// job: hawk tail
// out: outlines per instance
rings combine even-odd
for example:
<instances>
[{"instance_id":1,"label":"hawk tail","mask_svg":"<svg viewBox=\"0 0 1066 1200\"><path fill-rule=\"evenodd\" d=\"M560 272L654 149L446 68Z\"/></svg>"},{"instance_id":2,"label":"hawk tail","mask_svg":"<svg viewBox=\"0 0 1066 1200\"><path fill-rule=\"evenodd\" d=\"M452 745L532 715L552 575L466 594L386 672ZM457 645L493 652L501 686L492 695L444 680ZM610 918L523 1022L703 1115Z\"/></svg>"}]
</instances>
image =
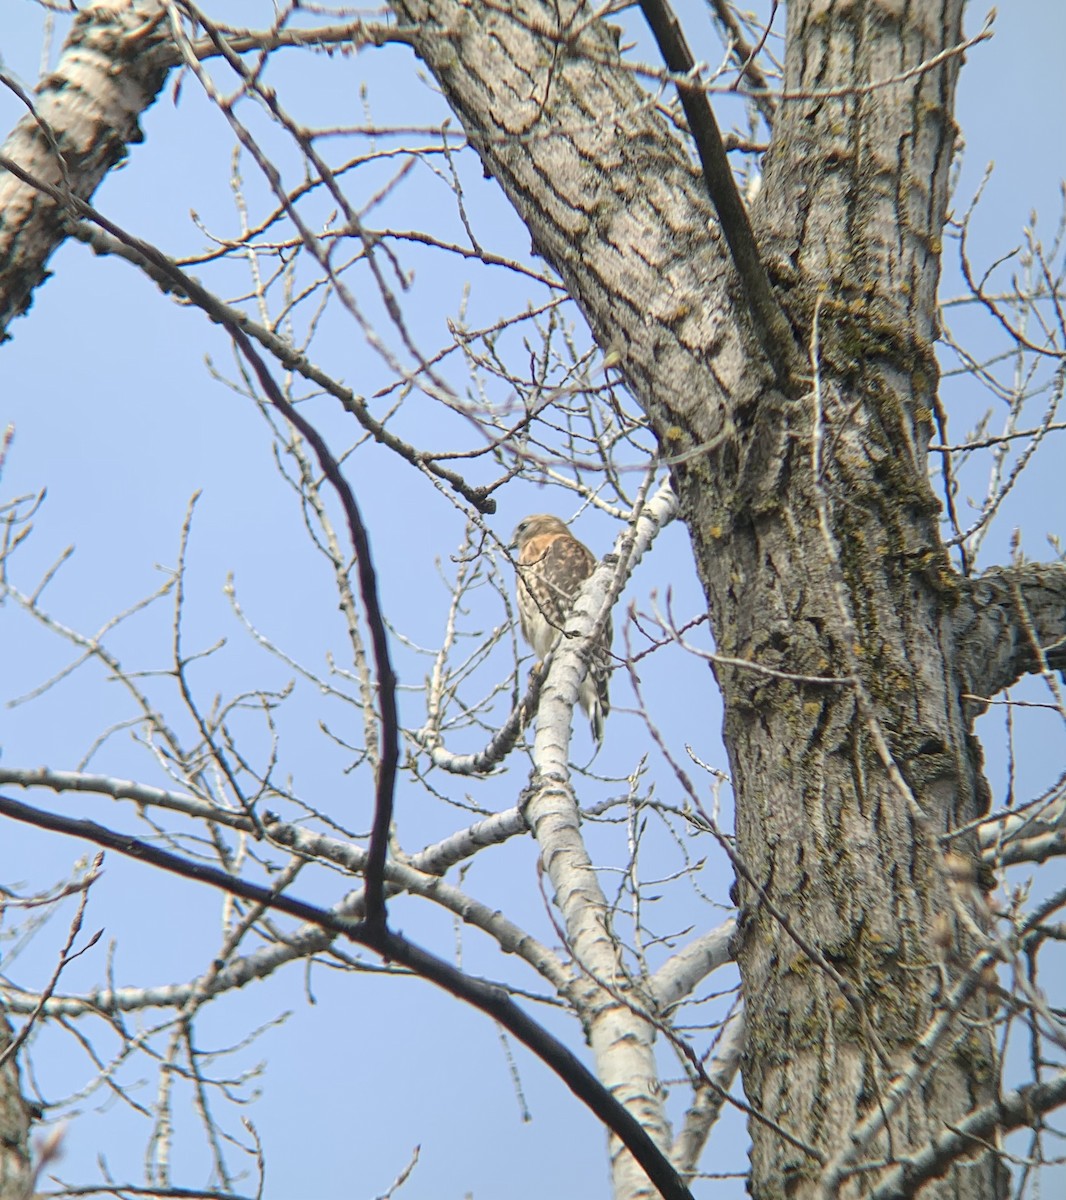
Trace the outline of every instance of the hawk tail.
<instances>
[{"instance_id":1,"label":"hawk tail","mask_svg":"<svg viewBox=\"0 0 1066 1200\"><path fill-rule=\"evenodd\" d=\"M579 695L580 705L589 716L592 735L598 749L603 743L605 717L609 714L608 682L606 675L594 675L591 667L582 685Z\"/></svg>"}]
</instances>

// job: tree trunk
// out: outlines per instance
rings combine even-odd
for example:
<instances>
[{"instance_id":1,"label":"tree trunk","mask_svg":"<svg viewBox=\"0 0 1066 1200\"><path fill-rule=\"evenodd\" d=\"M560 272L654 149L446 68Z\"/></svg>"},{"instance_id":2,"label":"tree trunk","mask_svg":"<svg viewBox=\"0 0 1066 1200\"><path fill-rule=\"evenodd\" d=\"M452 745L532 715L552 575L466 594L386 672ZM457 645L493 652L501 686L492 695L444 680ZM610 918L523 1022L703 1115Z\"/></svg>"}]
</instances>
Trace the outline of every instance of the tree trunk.
<instances>
[{"instance_id":1,"label":"tree trunk","mask_svg":"<svg viewBox=\"0 0 1066 1200\"><path fill-rule=\"evenodd\" d=\"M962 706L951 615L961 589L941 543L926 463L937 369L931 343L951 152L957 56L902 83L856 96L785 101L776 122L759 214L779 261L787 261L788 304L797 330L821 335L814 393L795 406L766 394L712 470L719 487L685 478L683 501L722 653L800 674L858 679L858 686L811 685L724 667L718 673L726 703L726 733L738 794L737 846L752 875L742 886L740 960L750 1019L744 1075L746 1094L764 1113L831 1157L847 1153L847 1134L885 1102L887 1086L911 1064L916 1041L943 1002L940 917L956 901L937 836L984 813L988 795ZM889 3L790 3L785 86L787 94L846 88L899 76L961 40L961 1L910 7ZM949 1050L942 1050L867 1157L899 1158L994 1094L998 1071L980 994ZM753 1194L762 1197L817 1195L818 1165L765 1126L753 1124ZM996 1197L1002 1188L995 1157L986 1153L956 1168L922 1195ZM961 935L948 950L944 986L950 987L971 940ZM859 1177L841 1194L863 1194L870 1182ZM973 841L955 843L956 852L977 858ZM773 914L785 913L803 944Z\"/></svg>"},{"instance_id":2,"label":"tree trunk","mask_svg":"<svg viewBox=\"0 0 1066 1200\"><path fill-rule=\"evenodd\" d=\"M30 1152L30 1119L29 1110L21 1091L20 1077L16 1055L8 1053L12 1043L12 1030L5 1013L0 1008L0 1200L23 1200L30 1195L33 1179Z\"/></svg>"},{"instance_id":3,"label":"tree trunk","mask_svg":"<svg viewBox=\"0 0 1066 1200\"><path fill-rule=\"evenodd\" d=\"M985 999L973 975L965 1023L916 1060L915 1047L972 957L982 919L979 903L968 910L936 838L984 811L988 795L960 696L974 669L958 645L956 608L975 595L953 572L938 533L938 509L925 473L931 403L937 383L935 297L952 146L957 55L890 85L856 93L854 88L902 76L959 42L962 0L796 0L789 4L785 99L780 102L756 220L774 283L804 355L819 336L809 390L797 399L779 393L747 318L723 237L687 148L619 58L609 27L567 1L480 8L466 0L397 0L393 5L485 162L529 228L536 248L562 275L604 349L613 351L670 461L720 653L754 666L719 665L736 796L741 914L737 943L746 999L745 1093L764 1121L753 1121L751 1193L760 1200L870 1191L878 1172L848 1174L851 1166L899 1159L996 1093L997 1061L984 1027ZM65 179L31 122L4 151L39 179L87 198L137 131L136 118L162 85L162 70L134 52L163 34L154 0L136 0L120 9L134 23L105 49L121 66L81 64L95 75L38 102L68 161ZM21 240L0 263L25 274L0 277L0 326L24 307L64 229L54 202L8 178L4 229ZM994 1155L976 1146L974 1157L927 1187L922 1196L993 1200L1003 1192ZM640 1087L623 1098L661 1141L669 1136L659 1097ZM530 814L541 838L572 819L573 801L560 786L558 811L543 802ZM650 1195L624 1156L617 1156L616 1195ZM634 1036L603 1021L592 1038L602 1059ZM634 1053L650 1065L651 1026L642 1025ZM89 119L64 94L100 104ZM611 1020L628 1010L598 997ZM973 842L956 841L955 853L977 857ZM92 33L90 5L79 28Z\"/></svg>"},{"instance_id":4,"label":"tree trunk","mask_svg":"<svg viewBox=\"0 0 1066 1200\"><path fill-rule=\"evenodd\" d=\"M685 149L626 72L610 68L616 50L602 24L580 27L576 9L527 3L515 17L444 0L402 0L393 7L418 30L415 46L437 77L473 142L529 227L536 247L563 276L605 350L614 350L669 457L720 653L784 673L837 681L809 682L734 666L719 667L736 793L738 849L745 864L738 950L749 1012L746 1095L770 1123L752 1121L752 1194L762 1200L820 1195L821 1183L860 1195L877 1175L846 1176L851 1161L898 1159L995 1093L996 1062L979 990L966 1012L972 1018L895 1109L891 1085L912 1065L915 1045L968 956L982 914L962 911L936 837L985 811L987 791L961 702L951 614L961 589L941 541L925 464L937 370L933 349L940 245L954 137L952 114L958 55L889 86L834 98L809 92L860 87L903 75L960 41L961 0L917 6L806 0L788 9L787 98L780 103L757 219L778 290L805 355L818 319L818 384L797 401L777 392L745 316L721 234ZM993 1154L980 1153L922 1194L994 1200L1002 1184ZM849 1134L872 1115L869 1143L855 1151ZM559 53L560 28L585 52ZM944 912L955 913L958 930L945 946ZM973 841L954 844L959 855L977 856ZM887 1132L873 1130L885 1110Z\"/></svg>"}]
</instances>

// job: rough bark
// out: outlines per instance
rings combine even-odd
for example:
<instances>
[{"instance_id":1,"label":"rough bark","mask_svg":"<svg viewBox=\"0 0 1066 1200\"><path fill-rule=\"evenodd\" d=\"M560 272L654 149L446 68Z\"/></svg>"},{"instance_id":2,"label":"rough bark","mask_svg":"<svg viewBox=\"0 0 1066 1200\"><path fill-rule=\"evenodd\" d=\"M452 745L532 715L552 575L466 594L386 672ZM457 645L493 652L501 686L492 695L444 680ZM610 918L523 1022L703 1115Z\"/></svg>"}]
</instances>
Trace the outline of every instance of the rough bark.
<instances>
[{"instance_id":1,"label":"rough bark","mask_svg":"<svg viewBox=\"0 0 1066 1200\"><path fill-rule=\"evenodd\" d=\"M983 813L988 797L959 693L963 690L951 618L961 590L938 536L938 507L927 482L926 457L936 365L932 353L940 234L945 216L957 59L878 91L832 99L804 94L898 77L961 40L961 4L839 3L814 0L789 5L785 89L800 97L783 104L776 123L760 214L800 330L812 330L815 295L821 296L820 414L812 404L776 408L764 400L715 476L737 480L733 490L693 479L687 490L693 530L722 526L719 554L695 537L722 652L797 672L859 678L859 687L821 688L764 680L731 668L718 672L726 702L726 735L738 789L738 845L757 886L743 885L740 961L749 1006L744 1088L755 1104L842 1166L852 1156L847 1134L883 1102L887 1083L909 1063L916 1038L936 1014L938 963L933 934L937 913L951 906L937 838ZM977 1024L957 1037L865 1153L869 1158L904 1156L995 1094L996 1064L992 1043ZM818 1195L819 1169L773 1133L753 1126L752 1178L759 1197ZM925 1195L995 1197L1003 1187L993 1154L984 1153L930 1186ZM850 987L849 996L770 914L780 911ZM840 1194L861 1194L870 1177L845 1184ZM985 1012L979 999L967 1014L979 1021ZM956 842L960 854L975 855L972 843ZM903 777L894 780L885 748Z\"/></svg>"},{"instance_id":2,"label":"rough bark","mask_svg":"<svg viewBox=\"0 0 1066 1200\"><path fill-rule=\"evenodd\" d=\"M613 350L669 458L720 651L792 674L777 678L728 665L719 668L736 794L738 847L745 866L737 943L747 1000L745 1090L754 1107L813 1151L807 1155L769 1125L753 1123L751 1193L760 1200L818 1195L822 1183L859 1195L879 1174L848 1175L862 1157L892 1162L924 1147L995 1095L994 1049L977 1023L958 1033L900 1104L881 1107L934 1013L943 971L949 986L971 948L964 936L943 964L933 946L934 916L954 903L936 837L981 815L988 800L963 694L990 695L1025 670L1062 663L1062 578L959 580L943 549L925 463L937 370L932 347L958 57L881 89L830 97L820 92L899 77L959 41L962 0L797 0L788 7L787 77L755 221L799 347L808 346L818 314L817 389L798 402L779 394L743 311L725 244L687 151L631 74L617 67L613 35L580 6L534 1L485 9L466 0L397 0L393 5L484 160L526 223L538 250L562 275L604 349ZM136 0L115 11L125 30L84 76L47 82L39 101L76 195L88 196L138 133L136 120L163 82L132 50L158 33L152 0ZM0 327L24 307L63 231L57 206L8 178L0 183ZM566 779L542 779L529 815L540 839L556 848L547 868L563 889L561 907L598 906L577 836ZM604 990L582 997L602 1059L619 1046L639 1056L630 1081L652 1062L650 1025L633 1034L633 1013ZM1002 1189L994 1156L977 1148L970 1160L928 1183L922 1196L993 1200ZM55 186L65 183L41 127L27 122L4 152ZM624 1098L663 1145L668 1135L659 1098L638 1083ZM619 1197L651 1194L621 1155L614 1176ZM857 1153L849 1133L884 1110L888 1126ZM584 961L614 961L589 931L574 949ZM96 3L78 20L87 43L105 6ZM973 652L974 637L997 647L990 661ZM1010 604L1022 594L1035 636ZM838 684L804 682L794 676L837 677ZM976 842L959 841L955 850L977 857ZM979 995L966 1015L984 1015Z\"/></svg>"},{"instance_id":3,"label":"rough bark","mask_svg":"<svg viewBox=\"0 0 1066 1200\"><path fill-rule=\"evenodd\" d=\"M42 80L32 101L37 113L25 115L0 150L0 160L7 159L35 178L87 202L108 172L125 159L128 145L144 139L137 120L161 90L168 69L149 52L169 36L161 0L136 0L118 5L111 0L95 0L78 14L56 70ZM47 278L46 263L65 236L65 209L14 174L0 168L0 340L11 320L28 309L34 290Z\"/></svg>"},{"instance_id":4,"label":"rough bark","mask_svg":"<svg viewBox=\"0 0 1066 1200\"><path fill-rule=\"evenodd\" d=\"M991 698L1026 674L1049 670L1066 671L1066 565L1030 563L1022 566L989 570L976 579L963 581L961 597L954 613L954 638L959 648L959 670L968 692L976 697Z\"/></svg>"},{"instance_id":5,"label":"rough bark","mask_svg":"<svg viewBox=\"0 0 1066 1200\"><path fill-rule=\"evenodd\" d=\"M0 1200L23 1200L31 1193L33 1178L29 1142L30 1112L22 1093L16 1055L7 1053L12 1043L12 1030L5 1013L0 1009Z\"/></svg>"},{"instance_id":6,"label":"rough bark","mask_svg":"<svg viewBox=\"0 0 1066 1200\"><path fill-rule=\"evenodd\" d=\"M574 4L517 4L507 12L443 0L415 0L391 6L412 28L416 50L437 77L475 147L531 232L534 247L563 276L603 348L615 351L666 444L677 454L727 434L730 408L755 398L769 372L732 300L733 278L724 244L699 173L683 145L630 73L610 67L618 52L610 29ZM571 48L564 45L572 28L582 29Z\"/></svg>"},{"instance_id":7,"label":"rough bark","mask_svg":"<svg viewBox=\"0 0 1066 1200\"><path fill-rule=\"evenodd\" d=\"M603 346L616 350L673 468L719 650L794 674L840 677L841 685L806 684L730 667L718 670L726 707L726 736L736 785L738 846L748 867L737 943L749 1008L745 1090L756 1107L813 1149L809 1156L769 1127L753 1122L752 1194L763 1199L816 1195L823 1177L843 1182L842 1195L862 1191L871 1176L849 1177L850 1131L878 1106L933 1014L940 967L933 941L934 916L951 902L936 837L984 812L988 796L967 722L951 616L962 591L938 536L938 507L926 477L939 253L954 135L952 113L958 57L881 90L838 98L791 99L782 103L757 216L800 344L809 342L816 306L822 330L818 407L777 395L735 297L731 268L687 155L627 74L609 68L613 47L606 31L593 23L561 51L576 12L528 3L505 15L439 0L394 5L420 31L415 41L490 169L527 223L537 248L562 274ZM831 3L790 4L786 89L792 93L889 80L959 42L961 4ZM953 1042L866 1150L872 1159L906 1154L994 1094L994 1049L978 1028ZM993 1155L985 1154L929 1186L928 1195L994 1198L1001 1186Z\"/></svg>"}]
</instances>

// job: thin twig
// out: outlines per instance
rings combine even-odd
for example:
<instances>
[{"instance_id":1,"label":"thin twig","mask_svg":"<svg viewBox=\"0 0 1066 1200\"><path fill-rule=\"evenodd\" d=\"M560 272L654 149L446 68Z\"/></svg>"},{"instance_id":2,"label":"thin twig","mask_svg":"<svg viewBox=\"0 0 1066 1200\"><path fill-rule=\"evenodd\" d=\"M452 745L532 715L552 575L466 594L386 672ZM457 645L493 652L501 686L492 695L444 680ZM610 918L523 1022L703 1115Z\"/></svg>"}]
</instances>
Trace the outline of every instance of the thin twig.
<instances>
[{"instance_id":1,"label":"thin twig","mask_svg":"<svg viewBox=\"0 0 1066 1200\"><path fill-rule=\"evenodd\" d=\"M30 807L5 796L0 796L0 814L33 826L81 838L176 875L189 878L306 921L374 951L384 960L404 966L475 1008L493 1017L556 1073L569 1088L625 1145L666 1200L693 1200L690 1193L643 1127L572 1052L520 1009L504 987L464 973L387 928L382 921L354 921L304 901L240 879L205 864L189 860L87 820L74 819Z\"/></svg>"}]
</instances>

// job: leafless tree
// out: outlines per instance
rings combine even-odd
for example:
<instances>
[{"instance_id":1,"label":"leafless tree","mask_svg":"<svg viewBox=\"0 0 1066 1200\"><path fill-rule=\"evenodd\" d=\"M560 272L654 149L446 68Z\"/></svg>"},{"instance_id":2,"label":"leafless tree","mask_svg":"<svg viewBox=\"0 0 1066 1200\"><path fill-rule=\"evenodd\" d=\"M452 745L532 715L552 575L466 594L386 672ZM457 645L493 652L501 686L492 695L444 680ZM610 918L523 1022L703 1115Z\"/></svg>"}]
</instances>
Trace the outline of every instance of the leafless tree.
<instances>
[{"instance_id":1,"label":"leafless tree","mask_svg":"<svg viewBox=\"0 0 1066 1200\"><path fill-rule=\"evenodd\" d=\"M655 53L630 43L636 9L534 0L397 0L376 16L290 3L255 6L267 24L235 27L190 0L91 0L73 18L56 62L33 92L0 73L27 110L0 152L0 328L16 340L55 249L72 238L223 329L234 357L213 376L261 415L320 573L329 655L312 661L255 621L255 603L229 584L233 620L292 680L280 687L209 674L224 652L187 635L197 529L194 497L162 586L93 630L52 609L47 592L66 560L29 579L20 564L48 510L37 493L4 500L0 571L4 621L32 620L69 648L67 665L11 701L33 704L94 667L125 690L126 708L91 743L41 767L5 745L0 814L214 888L223 900L223 937L186 982L66 990L63 972L95 945L90 921L99 857L50 890L39 882L3 893L12 928L27 933L60 900L77 909L50 979L2 978L0 1193L28 1197L57 1151L55 1136L31 1157L29 1052L72 1037L94 1066L87 1087L114 1091L149 1121L143 1195L242 1196L241 1155L258 1171L273 1153L225 1109L240 1088L199 1044L202 1013L244 984L301 964L418 975L485 1013L542 1059L608 1128L614 1197L711 1195L736 1156L705 1153L724 1105L743 1111L751 1138L747 1186L758 1200L1032 1195L1063 1154L1053 1115L1066 1101L1064 998L1051 987L1066 891L1018 881L1066 849L1066 774L1033 793L992 794L974 722L1000 705L1012 740L1034 705L1065 720L1066 572L1061 553L980 569L983 543L1042 445L1060 434L1065 344L1062 231L990 266L974 261L968 241L973 209L951 197L955 90L964 55L990 33L963 34L962 0L799 0L757 22L723 0L708 0L721 65L697 63L678 15L660 0L638 5ZM233 136L232 216L225 228L195 219L196 250L150 242L93 196L117 163L137 172L141 120L163 91L178 108L195 91ZM614 545L582 590L554 652L530 672L515 630L510 532L493 521L499 500L514 495L615 531ZM432 505L454 529L429 647L389 612L386 571L415 570L386 549ZM591 646L613 618L613 695L632 735L590 763L570 747L573 710ZM490 983L389 919L399 897L480 930L501 953ZM376 54L430 73L418 122L378 121L357 91ZM311 705L348 799L342 809L293 781L290 714ZM703 602L680 612L674 592L633 574L675 517L685 526ZM535 918L480 897L465 872L520 838L537 849L523 886ZM693 710L716 722L719 689L727 760L716 764L658 716L652 678L690 689ZM191 1096L211 1160L199 1191L172 1154L178 1094ZM114 647L131 621L168 612L169 660L132 664ZM531 254L514 254L478 216L502 194L528 232ZM384 461L398 497L391 521L368 519L360 478ZM324 114L293 83L309 63L342 84ZM458 311L425 318L438 284L461 269L470 289ZM158 1073L152 1101L133 1100L124 1071L134 1061ZM944 248L958 249L965 293L939 297ZM133 1194L132 1183L53 1184L49 1195ZM103 820L71 814L47 794L96 796ZM569 1043L530 1015L538 1004L574 1018ZM131 779L112 767L131 734L143 768ZM399 784L432 800L432 818L397 800ZM964 312L987 322L976 344L955 328ZM730 103L744 129L722 135L715 113ZM1021 703L1009 690L1027 675L1043 689ZM974 415L978 387L1004 420Z\"/></svg>"}]
</instances>

